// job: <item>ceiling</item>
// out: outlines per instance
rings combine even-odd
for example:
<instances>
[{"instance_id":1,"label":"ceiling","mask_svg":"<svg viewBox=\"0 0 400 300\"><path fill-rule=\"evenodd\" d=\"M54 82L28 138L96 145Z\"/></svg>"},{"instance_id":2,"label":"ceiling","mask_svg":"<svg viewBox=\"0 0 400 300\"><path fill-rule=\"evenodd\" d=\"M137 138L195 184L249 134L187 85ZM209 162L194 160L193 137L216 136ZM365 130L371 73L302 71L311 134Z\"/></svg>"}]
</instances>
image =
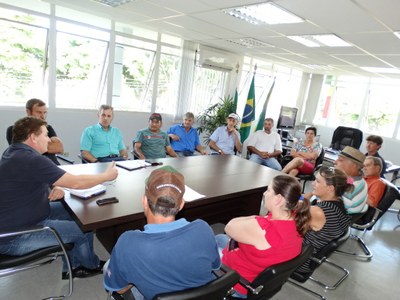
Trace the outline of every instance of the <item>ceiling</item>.
<instances>
[{"instance_id":1,"label":"ceiling","mask_svg":"<svg viewBox=\"0 0 400 300\"><path fill-rule=\"evenodd\" d=\"M123 22L179 36L185 39L209 46L270 61L278 64L312 73L323 73L337 75L351 75L400 79L400 74L381 74L364 71L360 67L394 68L400 71L400 40L392 32L400 30L400 0L276 0L272 2L307 21L296 24L266 25L253 25L223 13L220 9L269 1L247 0L137 0L114 8L88 0L43 0L53 3L110 18ZM335 34L353 46L351 47L328 47L310 48L289 39L286 35L328 34ZM241 38L253 38L271 45L262 47L247 48L228 41ZM310 68L304 65L317 65L327 69Z\"/></svg>"}]
</instances>

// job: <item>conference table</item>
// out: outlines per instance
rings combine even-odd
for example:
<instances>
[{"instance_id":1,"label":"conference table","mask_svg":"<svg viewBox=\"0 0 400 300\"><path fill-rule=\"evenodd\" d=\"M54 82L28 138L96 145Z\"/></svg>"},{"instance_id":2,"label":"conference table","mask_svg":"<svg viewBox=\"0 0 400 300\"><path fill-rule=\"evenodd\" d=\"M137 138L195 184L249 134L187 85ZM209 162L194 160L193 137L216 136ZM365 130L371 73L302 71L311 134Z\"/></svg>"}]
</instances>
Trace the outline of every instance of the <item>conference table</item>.
<instances>
[{"instance_id":1,"label":"conference table","mask_svg":"<svg viewBox=\"0 0 400 300\"><path fill-rule=\"evenodd\" d=\"M205 155L179 158L168 158L153 160L174 167L184 175L186 185L205 197L190 202L186 202L184 207L179 213L177 218L183 217L190 221L200 218L211 224L220 222L225 223L234 217L259 214L263 194L274 177L282 173L269 168L233 155ZM105 194L99 195L86 200L75 197L66 191L63 204L83 231L95 231L98 238L105 248L110 252L121 234L127 230L142 229L146 222L142 205L142 197L144 193L144 181L157 166L150 166L145 168L129 171L118 167L118 177L114 182L106 183L107 190ZM91 164L64 165L60 167L73 174L97 174L105 170L110 163L95 163ZM97 199L114 196L119 199L119 203L99 206L95 203Z\"/></svg>"}]
</instances>

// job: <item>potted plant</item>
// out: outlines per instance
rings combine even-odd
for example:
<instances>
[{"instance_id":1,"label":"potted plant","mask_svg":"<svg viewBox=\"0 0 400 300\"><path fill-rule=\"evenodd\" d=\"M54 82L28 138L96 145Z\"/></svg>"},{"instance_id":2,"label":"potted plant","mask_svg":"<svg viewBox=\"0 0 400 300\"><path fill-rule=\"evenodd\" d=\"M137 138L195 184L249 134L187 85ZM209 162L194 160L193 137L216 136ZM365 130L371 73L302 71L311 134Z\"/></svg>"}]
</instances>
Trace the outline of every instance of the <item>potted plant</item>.
<instances>
[{"instance_id":1,"label":"potted plant","mask_svg":"<svg viewBox=\"0 0 400 300\"><path fill-rule=\"evenodd\" d=\"M203 135L204 140L206 144L209 144L211 134L219 127L226 124L226 120L229 114L236 111L234 100L233 96L225 96L224 98L220 98L219 102L209 107L200 114L197 118L198 127L197 128L199 135Z\"/></svg>"}]
</instances>

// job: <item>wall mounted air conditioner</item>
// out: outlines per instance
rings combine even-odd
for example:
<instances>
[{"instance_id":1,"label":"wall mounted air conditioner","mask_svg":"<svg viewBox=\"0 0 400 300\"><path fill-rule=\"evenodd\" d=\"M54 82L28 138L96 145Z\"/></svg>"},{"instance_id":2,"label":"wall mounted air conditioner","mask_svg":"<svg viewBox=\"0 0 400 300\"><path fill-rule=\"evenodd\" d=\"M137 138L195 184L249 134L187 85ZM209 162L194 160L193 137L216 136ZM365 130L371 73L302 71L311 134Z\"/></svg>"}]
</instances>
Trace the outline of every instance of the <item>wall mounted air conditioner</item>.
<instances>
[{"instance_id":1,"label":"wall mounted air conditioner","mask_svg":"<svg viewBox=\"0 0 400 300\"><path fill-rule=\"evenodd\" d=\"M220 49L213 48L206 46L200 45L196 53L196 65L199 66L204 67L221 69L225 70L230 71L236 68L235 66L239 60L238 56L234 54Z\"/></svg>"}]
</instances>

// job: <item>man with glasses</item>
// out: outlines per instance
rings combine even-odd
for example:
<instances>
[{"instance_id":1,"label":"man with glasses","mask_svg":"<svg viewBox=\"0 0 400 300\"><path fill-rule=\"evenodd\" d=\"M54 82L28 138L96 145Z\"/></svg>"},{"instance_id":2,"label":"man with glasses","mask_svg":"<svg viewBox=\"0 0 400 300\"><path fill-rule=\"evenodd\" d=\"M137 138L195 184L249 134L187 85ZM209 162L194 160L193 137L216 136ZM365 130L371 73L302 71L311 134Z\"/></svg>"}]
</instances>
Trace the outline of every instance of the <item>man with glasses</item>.
<instances>
[{"instance_id":1,"label":"man with glasses","mask_svg":"<svg viewBox=\"0 0 400 300\"><path fill-rule=\"evenodd\" d=\"M148 159L165 158L167 152L170 157L177 157L176 153L170 144L169 138L167 133L161 130L162 124L162 116L158 113L152 113L149 118L149 123L148 128L143 129L138 132L135 138L134 143L134 151L136 156L140 159Z\"/></svg>"},{"instance_id":2,"label":"man with glasses","mask_svg":"<svg viewBox=\"0 0 400 300\"><path fill-rule=\"evenodd\" d=\"M64 151L63 144L61 140L57 135L55 131L51 125L47 124L48 136L50 138L48 146L47 152L43 154L51 160L57 165L60 165L56 157L56 154L62 154ZM46 103L39 99L33 98L26 102L26 112L27 116L32 116L45 121L47 116L48 111L47 110ZM10 146L12 142L12 134L13 126L7 128L6 138Z\"/></svg>"}]
</instances>

